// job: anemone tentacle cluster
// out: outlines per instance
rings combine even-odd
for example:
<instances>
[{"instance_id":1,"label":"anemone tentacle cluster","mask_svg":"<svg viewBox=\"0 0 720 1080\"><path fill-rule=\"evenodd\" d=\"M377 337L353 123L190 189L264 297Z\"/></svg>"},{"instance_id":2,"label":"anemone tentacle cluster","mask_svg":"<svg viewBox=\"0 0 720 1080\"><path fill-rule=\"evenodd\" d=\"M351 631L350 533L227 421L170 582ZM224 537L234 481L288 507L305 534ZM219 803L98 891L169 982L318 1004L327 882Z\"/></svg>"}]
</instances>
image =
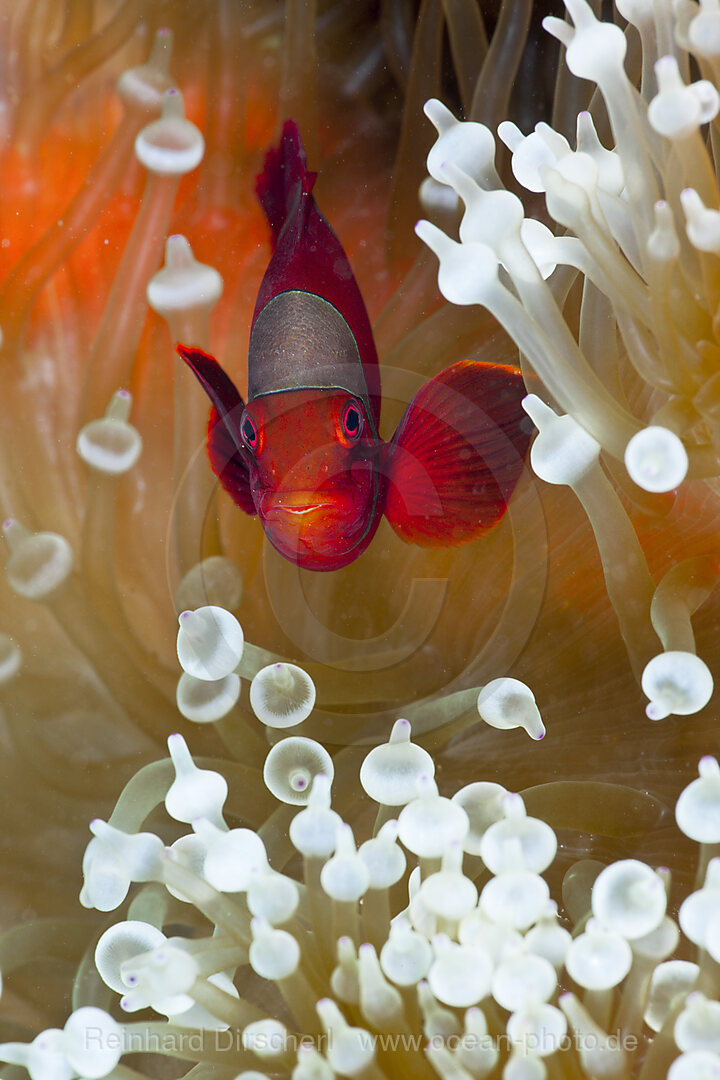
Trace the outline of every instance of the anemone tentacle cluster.
<instances>
[{"instance_id":1,"label":"anemone tentacle cluster","mask_svg":"<svg viewBox=\"0 0 720 1080\"><path fill-rule=\"evenodd\" d=\"M318 767L300 791L295 781L300 760L294 737L282 739L269 753L265 769L273 795L295 810L283 823L290 834L227 824L229 783L221 772L195 764L181 735L169 738L170 761L147 765L121 796L109 822L95 820L84 861L83 905L106 913L124 909L125 918L111 924L88 947L71 1014L63 1028L43 1030L31 1043L1 1043L0 1059L26 1067L31 1079L127 1076L121 1061L125 1054L157 1053L195 1064L208 1077L234 1071L246 1080L283 1074L299 1078L437 1076L444 1080L530 1080L569 1076L683 1080L715 1076L720 1068L720 859L710 856L720 842L720 768L714 757L701 760L699 775L681 794L675 815L682 831L700 844L699 887L680 904L679 925L667 914L669 873L634 859L573 865L564 876L562 903L553 901L545 877L557 855L557 835L543 820L528 815L523 798L495 783L474 782L447 798L438 792L432 756L410 741L407 721L398 721L390 741L369 751L362 764L359 783L378 807L373 833L358 845L353 829L331 805L332 761L316 743ZM697 961L675 959L682 932L698 950ZM163 1017L121 1022L116 1016L149 1009ZM0 953L6 979L19 961ZM156 812L163 803L170 821L160 824ZM178 837L168 845L169 823ZM253 973L256 991L242 974Z\"/></svg>"},{"instance_id":2,"label":"anemone tentacle cluster","mask_svg":"<svg viewBox=\"0 0 720 1080\"><path fill-rule=\"evenodd\" d=\"M699 712L713 695L713 677L697 653L690 617L718 583L718 543L709 543L703 556L674 564L655 585L625 505L642 503L647 494L674 492L680 487L717 489L720 464L715 398L719 376L717 229L720 201L716 136L719 110L716 40L704 32L717 16L711 4L618 4L619 10L642 38L642 79L639 93L626 73L627 31L598 19L585 0L565 0L570 22L548 16L543 27L565 46L565 61L572 75L597 85L591 109L578 114L574 149L563 134L542 121L528 136L507 120L497 130L511 157L513 177L526 193L542 194L556 233L525 213L520 198L503 185L494 166L496 147L492 133L482 125L459 121L436 99L424 106L439 135L426 160L430 177L464 205L457 240L426 220L415 229L439 258L439 289L452 304L486 306L520 347L529 379L538 376L553 407L533 392L523 404L539 431L530 454L534 472L544 483L571 486L587 514L594 531L608 589L634 669L649 700L647 715L654 720ZM691 82L691 61L705 77ZM608 150L596 129L596 120L613 147Z\"/></svg>"},{"instance_id":3,"label":"anemone tentacle cluster","mask_svg":"<svg viewBox=\"0 0 720 1080\"><path fill-rule=\"evenodd\" d=\"M220 605L204 605L180 613L177 640L177 653L183 672L178 682L176 698L179 711L188 720L203 723L220 720L231 712L240 695L240 675L250 680L249 701L254 715L269 729L296 728L312 715L315 728L332 719L322 708L315 708L316 688L312 679L304 669L275 657L271 664L265 663L270 654L246 642L242 628L233 614ZM545 728L531 689L517 678L501 677L490 681L480 688L468 688L447 701L435 704L435 713L444 707L450 711L466 711L474 704L480 717L490 726L503 730L523 728L535 741L544 738ZM428 720L428 704L408 705L408 715L431 729L435 724Z\"/></svg>"}]
</instances>

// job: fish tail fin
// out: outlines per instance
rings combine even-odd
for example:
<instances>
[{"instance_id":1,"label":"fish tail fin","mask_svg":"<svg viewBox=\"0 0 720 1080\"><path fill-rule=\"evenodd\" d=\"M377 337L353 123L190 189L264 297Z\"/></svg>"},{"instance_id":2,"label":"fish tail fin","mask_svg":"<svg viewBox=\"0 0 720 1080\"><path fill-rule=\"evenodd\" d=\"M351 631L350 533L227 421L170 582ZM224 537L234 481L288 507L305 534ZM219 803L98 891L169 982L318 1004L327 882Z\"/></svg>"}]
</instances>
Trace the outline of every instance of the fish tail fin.
<instances>
[{"instance_id":1,"label":"fish tail fin","mask_svg":"<svg viewBox=\"0 0 720 1080\"><path fill-rule=\"evenodd\" d=\"M308 200L303 196L308 196L312 191L317 174L308 170L305 152L297 125L292 119L284 123L280 144L267 150L264 167L256 181L256 192L271 229L273 248L276 246L281 230L288 219L298 215L298 233L302 232L302 224Z\"/></svg>"}]
</instances>

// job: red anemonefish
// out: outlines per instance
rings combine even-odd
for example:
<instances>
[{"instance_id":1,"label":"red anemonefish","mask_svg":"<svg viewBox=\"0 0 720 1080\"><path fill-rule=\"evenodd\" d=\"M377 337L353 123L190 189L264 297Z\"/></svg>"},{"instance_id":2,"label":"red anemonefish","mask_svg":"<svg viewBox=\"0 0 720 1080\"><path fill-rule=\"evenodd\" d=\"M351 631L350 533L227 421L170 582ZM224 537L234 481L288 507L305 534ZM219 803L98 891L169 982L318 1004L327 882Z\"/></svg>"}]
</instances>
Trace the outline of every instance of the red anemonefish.
<instances>
[{"instance_id":1,"label":"red anemonefish","mask_svg":"<svg viewBox=\"0 0 720 1080\"><path fill-rule=\"evenodd\" d=\"M378 360L368 315L343 247L311 196L316 174L309 171L296 123L286 122L279 146L270 150L255 188L271 229L273 252L256 300L249 346L249 388L247 405L215 359L196 348L178 345L178 352L194 372L213 404L207 433L210 466L241 510L259 516L268 539L283 556L306 569L324 571L345 567L368 547L383 513L402 540L429 547L448 547L470 542L499 522L522 470L531 427L519 403L526 392L518 369L467 360L453 364L426 384L410 402L390 443L383 442L378 435L381 396Z\"/></svg>"}]
</instances>

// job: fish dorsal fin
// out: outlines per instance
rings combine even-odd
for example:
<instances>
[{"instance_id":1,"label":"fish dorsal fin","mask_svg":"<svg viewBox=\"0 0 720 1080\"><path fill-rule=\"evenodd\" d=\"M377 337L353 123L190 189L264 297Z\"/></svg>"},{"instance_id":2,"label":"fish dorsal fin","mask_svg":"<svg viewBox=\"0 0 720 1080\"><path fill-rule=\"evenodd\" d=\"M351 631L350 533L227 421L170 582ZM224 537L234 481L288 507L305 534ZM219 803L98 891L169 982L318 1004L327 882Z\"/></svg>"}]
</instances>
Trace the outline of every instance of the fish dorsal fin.
<instances>
[{"instance_id":1,"label":"fish dorsal fin","mask_svg":"<svg viewBox=\"0 0 720 1080\"><path fill-rule=\"evenodd\" d=\"M296 124L289 120L284 126L280 144L269 149L266 154L263 170L256 178L256 192L271 230L272 247L275 251L283 227L289 223L297 237L302 234L305 214L318 173L308 171L304 148Z\"/></svg>"},{"instance_id":2,"label":"fish dorsal fin","mask_svg":"<svg viewBox=\"0 0 720 1080\"><path fill-rule=\"evenodd\" d=\"M304 149L296 124L290 120L285 123L279 146L268 151L262 173L258 176L256 190L271 229L273 254L259 289L253 320L253 326L263 308L278 294L289 291L303 291L315 294L333 306L345 320L356 343L364 371L374 420L377 427L380 407L380 388L377 354L367 311L347 256L337 236L315 203L312 192L316 174L308 171Z\"/></svg>"},{"instance_id":3,"label":"fish dorsal fin","mask_svg":"<svg viewBox=\"0 0 720 1080\"><path fill-rule=\"evenodd\" d=\"M208 423L208 436L207 451L212 469L223 487L242 510L249 514L256 514L250 487L249 474L243 450L239 427L245 404L233 382L213 357L199 349L178 344L176 348L178 353L195 375L212 402L212 407Z\"/></svg>"},{"instance_id":4,"label":"fish dorsal fin","mask_svg":"<svg viewBox=\"0 0 720 1080\"><path fill-rule=\"evenodd\" d=\"M520 373L514 368L466 360L452 365L425 385L410 402L388 449L386 462L387 482L385 513L395 532L405 541L428 547L447 547L467 543L488 531L502 519L510 497L522 471L532 428L520 403L526 392Z\"/></svg>"}]
</instances>

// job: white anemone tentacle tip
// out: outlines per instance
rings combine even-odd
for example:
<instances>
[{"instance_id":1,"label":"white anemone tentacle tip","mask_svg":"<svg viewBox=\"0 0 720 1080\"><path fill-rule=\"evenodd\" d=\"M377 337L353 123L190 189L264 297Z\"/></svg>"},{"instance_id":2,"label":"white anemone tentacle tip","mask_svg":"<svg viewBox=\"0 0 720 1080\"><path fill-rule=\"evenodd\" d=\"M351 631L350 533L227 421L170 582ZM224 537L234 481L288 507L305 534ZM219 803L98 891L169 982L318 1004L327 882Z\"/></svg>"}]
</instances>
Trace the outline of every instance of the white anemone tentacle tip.
<instances>
[{"instance_id":1,"label":"white anemone tentacle tip","mask_svg":"<svg viewBox=\"0 0 720 1080\"><path fill-rule=\"evenodd\" d=\"M281 740L272 747L266 758L263 771L263 777L266 785L275 797L285 803L307 804L311 795L316 777L323 776L323 782L329 780L331 784L334 774L334 768L331 756L319 742L305 737L293 736Z\"/></svg>"},{"instance_id":2,"label":"white anemone tentacle tip","mask_svg":"<svg viewBox=\"0 0 720 1080\"><path fill-rule=\"evenodd\" d=\"M167 238L164 266L154 274L147 286L147 299L150 306L163 317L168 318L176 313L197 309L211 310L221 297L223 289L223 279L217 270L196 260L189 242L183 235L174 234Z\"/></svg>"},{"instance_id":3,"label":"white anemone tentacle tip","mask_svg":"<svg viewBox=\"0 0 720 1080\"><path fill-rule=\"evenodd\" d=\"M675 811L677 823L685 835L700 843L713 844L720 843L720 765L715 757L705 756L699 763L699 776L687 786L679 796Z\"/></svg>"},{"instance_id":4,"label":"white anemone tentacle tip","mask_svg":"<svg viewBox=\"0 0 720 1080\"><path fill-rule=\"evenodd\" d=\"M176 85L169 72L173 46L173 32L168 28L160 28L156 33L150 56L146 63L125 70L118 78L116 88L119 96L126 106L153 116L160 114L165 92Z\"/></svg>"},{"instance_id":5,"label":"white anemone tentacle tip","mask_svg":"<svg viewBox=\"0 0 720 1080\"><path fill-rule=\"evenodd\" d=\"M720 55L720 10L714 3L703 3L699 8L694 4L690 10L692 17L687 28L687 46L697 55L711 59L717 59Z\"/></svg>"},{"instance_id":6,"label":"white anemone tentacle tip","mask_svg":"<svg viewBox=\"0 0 720 1080\"><path fill-rule=\"evenodd\" d=\"M76 444L77 451L82 460L91 468L100 473L112 476L118 476L130 470L139 460L142 450L142 437L135 427L128 422L132 401L131 394L126 390L118 390L113 396L103 417L89 422L78 433Z\"/></svg>"},{"instance_id":7,"label":"white anemone tentacle tip","mask_svg":"<svg viewBox=\"0 0 720 1080\"><path fill-rule=\"evenodd\" d=\"M105 1010L92 1006L84 1006L75 1010L68 1019L63 1030L62 1048L67 1063L74 1072L90 1080L96 1080L109 1074L119 1063L122 1053L122 1027Z\"/></svg>"},{"instance_id":8,"label":"white anemone tentacle tip","mask_svg":"<svg viewBox=\"0 0 720 1080\"><path fill-rule=\"evenodd\" d=\"M222 679L233 672L242 658L244 647L244 636L241 626L232 614L223 608L213 605L208 605L192 611L183 611L179 617L179 631L177 637L177 653L180 664L184 671L195 678L211 681Z\"/></svg>"},{"instance_id":9,"label":"white anemone tentacle tip","mask_svg":"<svg viewBox=\"0 0 720 1080\"><path fill-rule=\"evenodd\" d=\"M388 741L372 749L363 761L360 771L360 782L366 793L379 804L391 806L403 806L416 796L418 781L422 775L433 776L435 767L433 759L427 751L410 741L411 725L406 719L400 719L395 722Z\"/></svg>"},{"instance_id":10,"label":"white anemone tentacle tip","mask_svg":"<svg viewBox=\"0 0 720 1080\"><path fill-rule=\"evenodd\" d=\"M415 229L417 235L436 255L440 263L438 274L438 286L442 294L449 302L459 305L483 305L498 285L498 260L491 248L482 243L457 243L430 222L422 220L417 223Z\"/></svg>"},{"instance_id":11,"label":"white anemone tentacle tip","mask_svg":"<svg viewBox=\"0 0 720 1080\"><path fill-rule=\"evenodd\" d=\"M201 724L216 722L229 713L236 704L240 694L241 680L236 674L232 673L218 680L199 679L183 671L178 682L176 692L176 704L181 715L192 722Z\"/></svg>"},{"instance_id":12,"label":"white anemone tentacle tip","mask_svg":"<svg viewBox=\"0 0 720 1080\"><path fill-rule=\"evenodd\" d=\"M141 130L135 141L135 153L141 164L153 174L168 177L180 177L198 166L203 157L205 148L203 136L197 127L185 118L183 96L179 90L170 87L163 95L161 118L151 123Z\"/></svg>"},{"instance_id":13,"label":"white anemone tentacle tip","mask_svg":"<svg viewBox=\"0 0 720 1080\"><path fill-rule=\"evenodd\" d=\"M199 769L194 762L183 737L177 733L168 737L168 746L176 776L165 797L165 806L167 811L175 820L190 823L199 818L207 819L219 827L224 828L222 809L228 794L228 785L224 777L214 770Z\"/></svg>"},{"instance_id":14,"label":"white anemone tentacle tip","mask_svg":"<svg viewBox=\"0 0 720 1080\"><path fill-rule=\"evenodd\" d=\"M693 188L686 188L680 194L680 200L685 218L687 236L691 243L698 251L716 254L720 253L720 211L707 207L698 192Z\"/></svg>"},{"instance_id":15,"label":"white anemone tentacle tip","mask_svg":"<svg viewBox=\"0 0 720 1080\"><path fill-rule=\"evenodd\" d=\"M194 610L206 605L219 606L229 611L235 610L241 602L244 586L243 576L238 566L226 556L212 555L193 565L180 582L176 589L174 599L176 611L179 613L189 609Z\"/></svg>"},{"instance_id":16,"label":"white anemone tentacle tip","mask_svg":"<svg viewBox=\"0 0 720 1080\"><path fill-rule=\"evenodd\" d=\"M523 408L538 428L538 435L532 444L530 458L533 469L538 477L548 483L573 485L581 480L597 463L601 445L569 415L560 416L536 395L530 393L522 401Z\"/></svg>"},{"instance_id":17,"label":"white anemone tentacle tip","mask_svg":"<svg viewBox=\"0 0 720 1080\"><path fill-rule=\"evenodd\" d=\"M605 926L619 933L631 941L649 934L657 928L664 917L667 904L667 896L662 878L648 866L636 860L629 859L616 862L605 868L595 880L592 890L592 911L596 918Z\"/></svg>"},{"instance_id":18,"label":"white anemone tentacle tip","mask_svg":"<svg viewBox=\"0 0 720 1080\"><path fill-rule=\"evenodd\" d=\"M635 434L628 442L625 453L625 464L631 479L646 491L657 493L672 491L680 485L687 475L689 461L687 452L680 438L672 431L659 425L650 425Z\"/></svg>"},{"instance_id":19,"label":"white anemone tentacle tip","mask_svg":"<svg viewBox=\"0 0 720 1080\"><path fill-rule=\"evenodd\" d=\"M261 669L252 680L250 688L250 704L257 718L269 727L281 729L301 724L311 714L316 698L316 690L313 680L302 668L288 662L277 662Z\"/></svg>"},{"instance_id":20,"label":"white anemone tentacle tip","mask_svg":"<svg viewBox=\"0 0 720 1080\"><path fill-rule=\"evenodd\" d=\"M273 1059L282 1057L286 1052L286 1048L289 1044L290 1034L283 1022L273 1019L265 1019L252 1022L243 1029L242 1036L242 1045L244 1049L252 1051L256 1056L271 1063Z\"/></svg>"},{"instance_id":21,"label":"white anemone tentacle tip","mask_svg":"<svg viewBox=\"0 0 720 1080\"><path fill-rule=\"evenodd\" d=\"M477 704L478 713L489 726L502 729L523 728L532 739L539 741L545 736L546 730L530 688L519 680L503 676L486 684L478 695Z\"/></svg>"},{"instance_id":22,"label":"white anemone tentacle tip","mask_svg":"<svg viewBox=\"0 0 720 1080\"><path fill-rule=\"evenodd\" d=\"M643 691L650 700L645 712L651 720L661 720L672 714L689 715L698 712L708 704L714 689L713 678L706 664L693 653L677 650L671 650L659 654L650 660L643 671L641 683Z\"/></svg>"},{"instance_id":23,"label":"white anemone tentacle tip","mask_svg":"<svg viewBox=\"0 0 720 1080\"><path fill-rule=\"evenodd\" d=\"M447 185L448 179L444 172L444 164L450 161L476 180L494 173L495 142L492 134L486 126L479 123L458 121L449 109L436 98L426 101L424 112L438 132L438 138L428 154L427 166L430 176L441 185Z\"/></svg>"},{"instance_id":24,"label":"white anemone tentacle tip","mask_svg":"<svg viewBox=\"0 0 720 1080\"><path fill-rule=\"evenodd\" d=\"M658 84L658 93L648 105L648 120L657 133L671 139L683 139L717 116L719 100L717 89L707 80L701 80L690 85L684 83L680 74L677 59L673 56L663 56L655 63L655 71Z\"/></svg>"},{"instance_id":25,"label":"white anemone tentacle tip","mask_svg":"<svg viewBox=\"0 0 720 1080\"><path fill-rule=\"evenodd\" d=\"M16 519L7 519L1 527L10 551L6 567L6 575L9 585L19 595L32 601L42 601L50 597L64 586L71 576L74 565L74 555L71 545L64 537L56 533L47 531L31 533Z\"/></svg>"},{"instance_id":26,"label":"white anemone tentacle tip","mask_svg":"<svg viewBox=\"0 0 720 1080\"><path fill-rule=\"evenodd\" d=\"M584 0L567 0L566 7L575 25L574 31L563 20L553 17L546 17L543 21L544 28L566 45L566 62L569 69L577 77L587 79L602 85L608 78L624 76L623 65L627 49L626 37L620 27L614 24L599 21L590 7Z\"/></svg>"}]
</instances>

